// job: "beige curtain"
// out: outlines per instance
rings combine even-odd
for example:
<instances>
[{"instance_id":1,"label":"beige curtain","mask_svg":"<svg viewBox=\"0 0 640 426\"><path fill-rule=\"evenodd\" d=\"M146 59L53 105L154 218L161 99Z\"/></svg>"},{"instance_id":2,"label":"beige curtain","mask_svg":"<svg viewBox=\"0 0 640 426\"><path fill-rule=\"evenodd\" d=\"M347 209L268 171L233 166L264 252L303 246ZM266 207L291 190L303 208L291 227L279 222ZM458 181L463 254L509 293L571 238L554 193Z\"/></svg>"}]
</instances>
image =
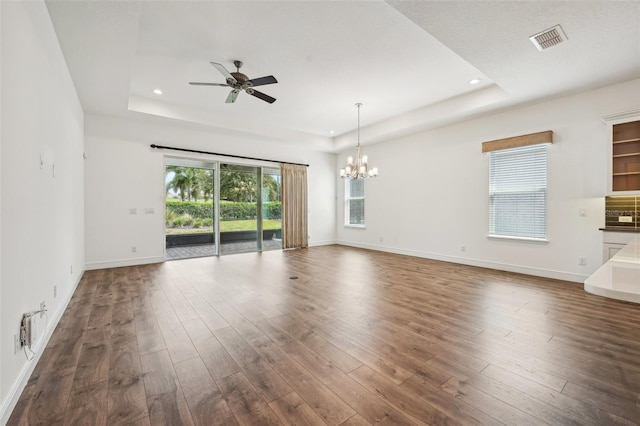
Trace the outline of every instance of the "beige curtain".
<instances>
[{"instance_id":1,"label":"beige curtain","mask_svg":"<svg viewBox=\"0 0 640 426\"><path fill-rule=\"evenodd\" d=\"M282 229L282 245L283 249L308 247L308 234L307 223L308 219L307 206L307 166L287 164L281 164L282 188L282 214L283 218Z\"/></svg>"}]
</instances>

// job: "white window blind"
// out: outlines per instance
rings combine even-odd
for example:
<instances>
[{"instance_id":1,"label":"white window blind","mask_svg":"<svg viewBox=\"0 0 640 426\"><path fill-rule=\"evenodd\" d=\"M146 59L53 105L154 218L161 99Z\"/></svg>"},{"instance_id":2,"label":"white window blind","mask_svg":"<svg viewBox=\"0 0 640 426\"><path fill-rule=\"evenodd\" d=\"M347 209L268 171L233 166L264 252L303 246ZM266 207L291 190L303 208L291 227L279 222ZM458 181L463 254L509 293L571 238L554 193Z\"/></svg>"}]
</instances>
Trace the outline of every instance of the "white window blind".
<instances>
[{"instance_id":1,"label":"white window blind","mask_svg":"<svg viewBox=\"0 0 640 426\"><path fill-rule=\"evenodd\" d=\"M516 148L495 151L489 152L489 163L490 227L489 234L495 236L526 238L546 240L546 201L547 179L547 143Z\"/></svg>"},{"instance_id":2,"label":"white window blind","mask_svg":"<svg viewBox=\"0 0 640 426\"><path fill-rule=\"evenodd\" d=\"M364 208L365 199L364 196L364 179L345 179L345 225L356 226L360 226L364 227L365 223Z\"/></svg>"}]
</instances>

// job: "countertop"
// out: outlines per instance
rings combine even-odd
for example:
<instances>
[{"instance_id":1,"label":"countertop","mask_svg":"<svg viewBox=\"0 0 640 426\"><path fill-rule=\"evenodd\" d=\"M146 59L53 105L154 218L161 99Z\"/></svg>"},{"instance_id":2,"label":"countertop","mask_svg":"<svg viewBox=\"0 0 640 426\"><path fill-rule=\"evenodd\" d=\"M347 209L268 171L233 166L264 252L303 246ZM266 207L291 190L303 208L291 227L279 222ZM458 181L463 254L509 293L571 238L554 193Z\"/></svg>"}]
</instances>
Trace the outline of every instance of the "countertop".
<instances>
[{"instance_id":1,"label":"countertop","mask_svg":"<svg viewBox=\"0 0 640 426\"><path fill-rule=\"evenodd\" d=\"M633 237L630 242L585 280L584 287L585 291L594 294L606 297L638 303L640 303L640 235Z\"/></svg>"},{"instance_id":2,"label":"countertop","mask_svg":"<svg viewBox=\"0 0 640 426\"><path fill-rule=\"evenodd\" d=\"M632 228L626 227L628 228L622 227L602 227L604 228L599 228L600 231L609 232L623 232L640 233L640 228Z\"/></svg>"}]
</instances>

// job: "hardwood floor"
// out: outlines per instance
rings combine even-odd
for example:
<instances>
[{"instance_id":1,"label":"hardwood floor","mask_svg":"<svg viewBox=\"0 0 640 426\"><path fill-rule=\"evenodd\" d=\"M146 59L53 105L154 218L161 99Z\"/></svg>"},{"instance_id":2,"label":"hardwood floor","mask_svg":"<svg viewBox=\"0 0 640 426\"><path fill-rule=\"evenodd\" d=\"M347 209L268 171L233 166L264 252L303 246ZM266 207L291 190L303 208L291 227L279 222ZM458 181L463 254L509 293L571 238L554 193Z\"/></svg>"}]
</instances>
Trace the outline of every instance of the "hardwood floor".
<instances>
[{"instance_id":1,"label":"hardwood floor","mask_svg":"<svg viewBox=\"0 0 640 426\"><path fill-rule=\"evenodd\" d=\"M416 258L329 245L298 251L255 253L86 272L12 414L9 424L147 425L326 424L331 425L404 424L517 425L630 425L640 423L640 305L610 300L585 293L581 284L564 282Z\"/></svg>"}]
</instances>

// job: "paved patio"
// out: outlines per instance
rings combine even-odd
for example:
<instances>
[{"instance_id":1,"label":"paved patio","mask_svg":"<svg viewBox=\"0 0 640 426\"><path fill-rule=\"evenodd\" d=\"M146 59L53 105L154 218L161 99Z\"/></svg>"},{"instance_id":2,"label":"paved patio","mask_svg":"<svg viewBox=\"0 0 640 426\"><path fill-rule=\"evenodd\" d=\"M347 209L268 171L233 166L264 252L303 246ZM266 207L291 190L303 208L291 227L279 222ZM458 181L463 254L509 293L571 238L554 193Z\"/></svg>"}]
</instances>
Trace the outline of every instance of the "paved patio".
<instances>
[{"instance_id":1,"label":"paved patio","mask_svg":"<svg viewBox=\"0 0 640 426\"><path fill-rule=\"evenodd\" d=\"M213 256L215 255L215 246L212 244L200 245L173 247L166 249L166 256L167 260L174 260L190 258ZM220 251L221 255L244 253L256 251L256 241L246 241L242 242L225 243L221 244ZM263 241L263 251L278 250L282 249L281 240L272 239Z\"/></svg>"}]
</instances>

